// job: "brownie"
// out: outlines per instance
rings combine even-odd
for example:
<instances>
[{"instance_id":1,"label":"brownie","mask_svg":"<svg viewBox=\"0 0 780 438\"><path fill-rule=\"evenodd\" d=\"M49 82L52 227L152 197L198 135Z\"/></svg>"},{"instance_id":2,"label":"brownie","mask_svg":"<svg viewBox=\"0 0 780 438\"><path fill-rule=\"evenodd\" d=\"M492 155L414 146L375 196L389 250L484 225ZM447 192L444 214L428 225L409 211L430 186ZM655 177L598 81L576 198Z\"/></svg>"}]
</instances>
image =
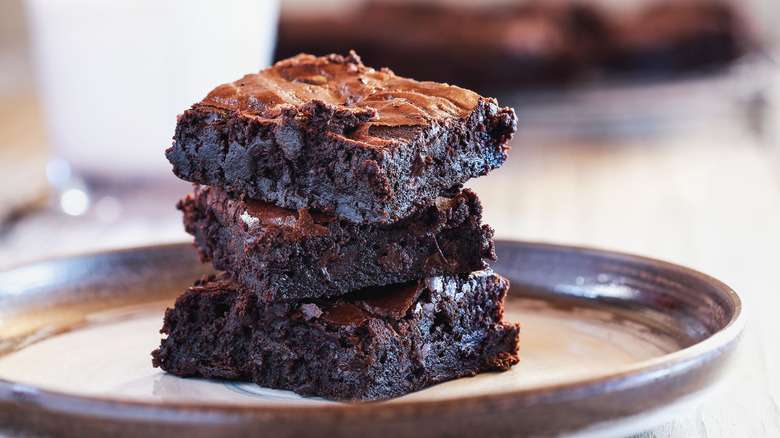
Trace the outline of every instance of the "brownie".
<instances>
[{"instance_id":1,"label":"brownie","mask_svg":"<svg viewBox=\"0 0 780 438\"><path fill-rule=\"evenodd\" d=\"M387 69L377 70L364 66L358 56L353 53L346 57L331 55L320 57L302 54L234 82L217 87L203 100L179 116L173 144L166 152L176 175L191 182L218 187L286 208L313 209L357 223L392 223L408 215L420 205L425 205L444 192L453 191L470 178L482 175L504 163L508 148L505 144L516 131L516 118L513 110L499 107L494 100L455 86L402 78Z\"/></svg>"},{"instance_id":2,"label":"brownie","mask_svg":"<svg viewBox=\"0 0 780 438\"><path fill-rule=\"evenodd\" d=\"M495 260L492 228L481 224L482 207L476 195L467 189L451 197L438 197L432 205L420 208L408 217L392 224L382 225L357 224L303 209L298 211L280 208L268 203L240 198L214 187L195 186L194 193L179 201L178 208L183 212L185 229L194 236L201 262L212 262L217 269L230 272L243 287L257 292L261 300L278 300L333 296L372 286L379 286L433 276L476 271L487 267L485 260Z\"/></svg>"},{"instance_id":3,"label":"brownie","mask_svg":"<svg viewBox=\"0 0 780 438\"><path fill-rule=\"evenodd\" d=\"M260 302L255 293L240 290L229 276L205 278L180 296L173 307L167 310L161 332L168 335L153 354L153 365L179 376L197 376L250 381L266 387L291 390L299 394L337 400L370 401L399 396L432 384L490 370L506 370L517 362L519 325L503 322L503 300L508 287L508 281L488 270L467 275L434 277L421 281L359 291L337 299L294 302Z\"/></svg>"}]
</instances>

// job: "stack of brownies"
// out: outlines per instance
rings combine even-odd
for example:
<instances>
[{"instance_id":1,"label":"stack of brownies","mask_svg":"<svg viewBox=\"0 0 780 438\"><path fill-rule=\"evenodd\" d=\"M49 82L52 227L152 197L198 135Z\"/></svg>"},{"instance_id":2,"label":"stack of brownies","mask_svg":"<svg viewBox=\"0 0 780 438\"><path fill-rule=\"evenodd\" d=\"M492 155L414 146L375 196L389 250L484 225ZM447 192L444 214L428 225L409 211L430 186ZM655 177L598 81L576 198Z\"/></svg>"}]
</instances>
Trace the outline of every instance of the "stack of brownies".
<instances>
[{"instance_id":1,"label":"stack of brownies","mask_svg":"<svg viewBox=\"0 0 780 438\"><path fill-rule=\"evenodd\" d=\"M518 324L503 323L503 302L509 282L491 271L484 260L496 260L490 227L481 223L481 206L477 196L461 184L505 163L508 142L517 127L514 112L470 91L444 84L416 81L366 67L353 52L348 57L299 55L219 88L179 117L173 145L166 153L178 177L195 183L194 192L178 204L201 259L225 273L200 279L167 310L161 332L168 335L153 353L153 364L175 375L246 380L265 386L338 400L377 400L402 395L431 384L489 370L505 370L517 362Z\"/></svg>"}]
</instances>

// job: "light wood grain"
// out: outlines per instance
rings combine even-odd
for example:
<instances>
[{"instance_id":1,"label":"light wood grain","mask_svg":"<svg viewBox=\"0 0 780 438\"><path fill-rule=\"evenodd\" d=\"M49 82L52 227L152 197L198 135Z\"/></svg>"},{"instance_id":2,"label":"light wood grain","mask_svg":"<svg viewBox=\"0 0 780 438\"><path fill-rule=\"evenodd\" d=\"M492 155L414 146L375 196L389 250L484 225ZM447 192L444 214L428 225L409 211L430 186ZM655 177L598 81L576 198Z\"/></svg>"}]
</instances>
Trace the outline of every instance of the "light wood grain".
<instances>
[{"instance_id":1,"label":"light wood grain","mask_svg":"<svg viewBox=\"0 0 780 438\"><path fill-rule=\"evenodd\" d=\"M776 316L780 303L780 164L777 147L769 139L757 137L738 125L723 123L706 130L668 138L592 143L548 143L515 147L506 167L469 185L481 196L485 209L485 220L496 229L496 237L593 247L642 255L694 268L727 283L741 295L750 316L750 325L734 373L695 413L643 435L648 437L691 436L744 436L767 437L780 436L780 349L777 340Z\"/></svg>"}]
</instances>

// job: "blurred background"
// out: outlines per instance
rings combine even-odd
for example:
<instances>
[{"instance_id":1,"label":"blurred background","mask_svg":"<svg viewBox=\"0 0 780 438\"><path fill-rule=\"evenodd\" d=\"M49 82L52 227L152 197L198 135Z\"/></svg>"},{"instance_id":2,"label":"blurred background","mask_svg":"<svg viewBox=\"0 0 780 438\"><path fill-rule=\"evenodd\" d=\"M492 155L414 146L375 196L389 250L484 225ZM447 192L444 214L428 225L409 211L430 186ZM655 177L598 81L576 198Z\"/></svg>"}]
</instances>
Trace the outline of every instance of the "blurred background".
<instances>
[{"instance_id":1,"label":"blurred background","mask_svg":"<svg viewBox=\"0 0 780 438\"><path fill-rule=\"evenodd\" d=\"M0 175L0 243L0 266L14 265L49 255L187 239L172 206L189 185L174 178L162 153L170 143L177 115L218 85L297 53L346 53L354 48L368 66L392 68L399 75L460 85L497 98L502 105L515 107L519 128L507 166L472 183L484 200L487 218L502 238L542 240L632 250L655 256L675 256L648 245L678 245L651 231L660 223L668 224L681 207L662 189L676 178L672 197L691 185L712 197L739 191L744 178L757 176L725 155L759 147L765 160L775 160L780 129L778 110L777 26L772 25L780 9L770 1L561 0L540 2L496 0L491 2L387 0L269 1L185 2L180 0L127 2L26 0L0 0ZM28 244L32 236L52 235L46 248ZM737 183L724 182L725 172L740 176ZM576 235L582 227L594 230L594 235ZM624 243L626 239L641 239L642 246ZM612 225L605 228L603 214Z\"/></svg>"},{"instance_id":2,"label":"blurred background","mask_svg":"<svg viewBox=\"0 0 780 438\"><path fill-rule=\"evenodd\" d=\"M136 2L134 8L121 9L126 2L26 0L0 0L0 268L73 253L189 240L173 204L190 189L173 176L163 153L173 134L176 115L200 99L212 88L298 52L321 54L355 49L369 67L389 67L399 75L466 86L516 109L519 128L506 166L470 183L483 201L486 222L496 229L496 238L541 241L634 253L692 267L724 281L740 293L755 316L746 343L750 363L734 372L738 382L693 415L653 432L651 436L779 436L780 351L774 344L773 314L780 304L780 78L777 62L780 45L780 4L775 0L725 1L604 0L556 1L322 1Z\"/></svg>"}]
</instances>

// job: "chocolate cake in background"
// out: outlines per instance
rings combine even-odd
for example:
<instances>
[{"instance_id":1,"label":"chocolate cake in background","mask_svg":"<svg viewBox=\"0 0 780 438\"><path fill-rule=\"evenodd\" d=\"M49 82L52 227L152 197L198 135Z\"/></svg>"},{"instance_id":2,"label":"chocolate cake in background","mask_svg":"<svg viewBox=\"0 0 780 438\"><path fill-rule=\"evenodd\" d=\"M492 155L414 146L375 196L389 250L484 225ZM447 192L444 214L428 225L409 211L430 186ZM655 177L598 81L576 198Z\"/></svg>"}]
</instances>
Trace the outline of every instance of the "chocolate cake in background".
<instances>
[{"instance_id":1,"label":"chocolate cake in background","mask_svg":"<svg viewBox=\"0 0 780 438\"><path fill-rule=\"evenodd\" d=\"M486 263L495 259L491 228L481 223L482 207L476 195L461 185L504 164L517 121L514 111L464 88L431 82L420 82L364 65L353 51L348 56L300 54L237 81L220 86L178 118L174 144L165 152L177 176L194 183L194 193L179 201L186 230L192 234L201 260L226 273L198 280L166 311L162 333L167 335L152 354L153 365L178 376L235 379L335 400L370 401L399 396L429 385L490 370L505 370L517 363L519 324L503 322L503 304L509 282L491 271Z\"/></svg>"},{"instance_id":2,"label":"chocolate cake in background","mask_svg":"<svg viewBox=\"0 0 780 438\"><path fill-rule=\"evenodd\" d=\"M338 15L308 16L301 14L281 14L276 55L279 60L303 52L318 54L356 49L369 65L391 65L396 73L422 80L439 81L466 87L483 93L568 83L612 74L637 76L667 74L715 67L729 63L749 51L753 42L734 4L723 1L681 1L651 0L637 10L627 13L617 13L590 2L576 1L569 2L534 1L517 4L498 3L464 7L445 3L371 1Z\"/></svg>"},{"instance_id":3,"label":"chocolate cake in background","mask_svg":"<svg viewBox=\"0 0 780 438\"><path fill-rule=\"evenodd\" d=\"M713 1L702 2L666 2L652 3L637 14L620 21L613 21L604 64L605 68L628 72L647 73L678 72L721 65L737 58L747 50L746 31L731 4Z\"/></svg>"},{"instance_id":4,"label":"chocolate cake in background","mask_svg":"<svg viewBox=\"0 0 780 438\"><path fill-rule=\"evenodd\" d=\"M556 83L573 79L596 55L590 52L597 49L605 29L605 23L595 9L585 5L537 3L495 8L456 8L439 3L409 2L367 2L363 7L333 17L281 16L275 56L280 59L302 52L315 53L343 52L352 48L363 55L366 64L389 65L397 74L423 80L443 82L481 91L488 85L525 85L543 83Z\"/></svg>"}]
</instances>

